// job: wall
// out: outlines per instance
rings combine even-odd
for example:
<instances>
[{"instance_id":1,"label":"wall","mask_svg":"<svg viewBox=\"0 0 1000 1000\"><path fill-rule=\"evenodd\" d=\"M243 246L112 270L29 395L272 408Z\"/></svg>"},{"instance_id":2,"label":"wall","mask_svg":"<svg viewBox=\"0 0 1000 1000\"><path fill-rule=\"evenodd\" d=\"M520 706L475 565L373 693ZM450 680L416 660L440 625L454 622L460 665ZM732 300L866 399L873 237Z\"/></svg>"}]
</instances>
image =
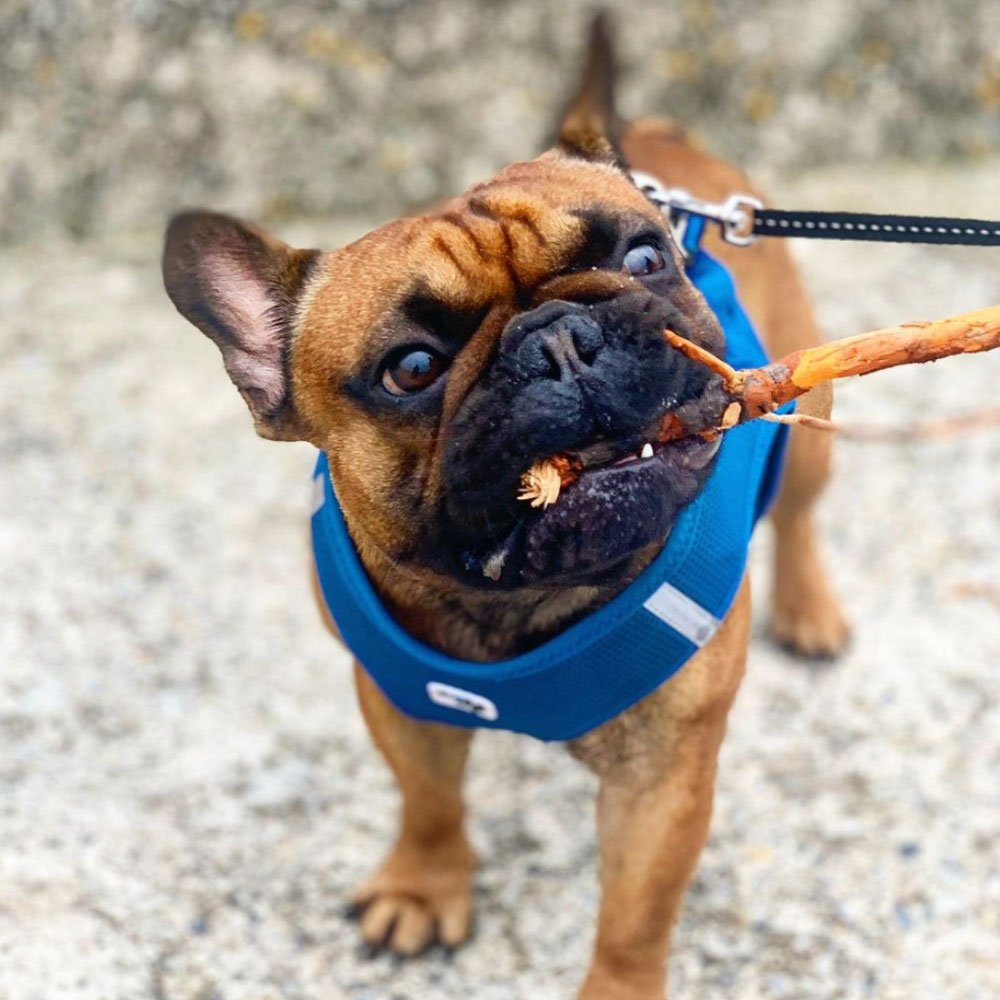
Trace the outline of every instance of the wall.
<instances>
[{"instance_id":1,"label":"wall","mask_svg":"<svg viewBox=\"0 0 1000 1000\"><path fill-rule=\"evenodd\" d=\"M460 188L509 160L534 154L575 73L587 7L555 0L461 3L451 0L355 0L341 3L214 0L6 0L0 14L0 240L18 240L56 230L82 236L159 227L164 214L180 204L207 203L271 222L315 213L395 214L403 207ZM891 156L919 160L976 159L1000 147L1000 5L984 0L909 3L764 0L754 4L692 0L656 4L614 3L625 67L621 99L625 112L664 110L693 125L714 147L747 165L777 174L823 163L869 162Z\"/></svg>"}]
</instances>

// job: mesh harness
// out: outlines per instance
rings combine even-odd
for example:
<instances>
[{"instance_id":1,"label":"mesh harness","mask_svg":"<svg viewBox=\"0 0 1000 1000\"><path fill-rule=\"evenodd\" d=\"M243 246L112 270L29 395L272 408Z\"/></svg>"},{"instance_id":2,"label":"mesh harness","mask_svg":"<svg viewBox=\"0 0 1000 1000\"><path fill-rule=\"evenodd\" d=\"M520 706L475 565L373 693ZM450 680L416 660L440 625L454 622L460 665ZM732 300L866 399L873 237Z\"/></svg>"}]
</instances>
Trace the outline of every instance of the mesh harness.
<instances>
[{"instance_id":1,"label":"mesh harness","mask_svg":"<svg viewBox=\"0 0 1000 1000\"><path fill-rule=\"evenodd\" d=\"M311 525L314 560L324 600L345 642L380 689L402 712L419 719L461 726L513 730L545 740L569 740L599 726L649 694L680 669L712 637L731 606L743 576L752 529L771 501L780 476L788 428L758 419L726 432L713 470L703 490L679 515L661 553L631 585L602 607L530 652L493 663L468 662L444 654L411 637L390 617L360 563L332 487L326 455L320 452L314 473L315 502ZM735 367L756 367L768 358L740 304L729 271L699 247L705 220L692 217L684 235L688 275L719 319L726 336L726 360Z\"/></svg>"}]
</instances>

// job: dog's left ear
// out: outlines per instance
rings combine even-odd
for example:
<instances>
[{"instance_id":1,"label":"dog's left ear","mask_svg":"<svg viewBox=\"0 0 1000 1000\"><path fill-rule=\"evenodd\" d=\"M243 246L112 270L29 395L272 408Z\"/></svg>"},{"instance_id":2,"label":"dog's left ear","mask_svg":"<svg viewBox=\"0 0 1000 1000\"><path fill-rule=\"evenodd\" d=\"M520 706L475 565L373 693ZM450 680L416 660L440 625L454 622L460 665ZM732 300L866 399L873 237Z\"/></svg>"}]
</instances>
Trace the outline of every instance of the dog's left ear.
<instances>
[{"instance_id":1,"label":"dog's left ear","mask_svg":"<svg viewBox=\"0 0 1000 1000\"><path fill-rule=\"evenodd\" d=\"M557 148L570 155L628 169L617 142L621 125L615 106L614 91L616 68L611 29L607 16L602 13L595 16L591 25L583 74L579 89L564 112L558 129Z\"/></svg>"},{"instance_id":2,"label":"dog's left ear","mask_svg":"<svg viewBox=\"0 0 1000 1000\"><path fill-rule=\"evenodd\" d=\"M162 267L167 292L180 313L211 339L221 352L227 372L249 408L257 431L263 437L276 440L300 440L307 436L292 401L288 358L298 299L318 251L295 249L232 217L212 212L193 211L174 216L167 230Z\"/></svg>"}]
</instances>

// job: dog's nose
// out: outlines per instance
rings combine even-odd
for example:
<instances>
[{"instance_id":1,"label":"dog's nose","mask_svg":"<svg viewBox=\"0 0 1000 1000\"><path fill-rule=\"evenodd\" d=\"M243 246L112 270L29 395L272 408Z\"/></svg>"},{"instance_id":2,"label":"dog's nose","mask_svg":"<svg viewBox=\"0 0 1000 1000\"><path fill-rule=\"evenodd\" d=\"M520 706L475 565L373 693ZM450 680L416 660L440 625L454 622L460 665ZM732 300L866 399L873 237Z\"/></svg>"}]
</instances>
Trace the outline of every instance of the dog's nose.
<instances>
[{"instance_id":1,"label":"dog's nose","mask_svg":"<svg viewBox=\"0 0 1000 1000\"><path fill-rule=\"evenodd\" d=\"M512 336L506 347L513 350L522 374L535 378L548 378L558 381L569 381L593 365L605 343L600 326L587 314L567 303L550 303L508 331Z\"/></svg>"}]
</instances>

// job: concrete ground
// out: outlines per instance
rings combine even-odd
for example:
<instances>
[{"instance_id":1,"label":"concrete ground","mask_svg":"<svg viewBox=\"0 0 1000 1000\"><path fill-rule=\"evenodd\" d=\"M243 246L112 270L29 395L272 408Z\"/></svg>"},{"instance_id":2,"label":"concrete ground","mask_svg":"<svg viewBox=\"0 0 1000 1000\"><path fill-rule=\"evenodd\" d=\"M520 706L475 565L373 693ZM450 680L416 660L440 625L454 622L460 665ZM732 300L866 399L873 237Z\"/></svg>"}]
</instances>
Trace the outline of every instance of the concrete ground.
<instances>
[{"instance_id":1,"label":"concrete ground","mask_svg":"<svg viewBox=\"0 0 1000 1000\"><path fill-rule=\"evenodd\" d=\"M0 932L1 1000L369 1000L451 998L554 1000L571 996L588 959L597 900L591 778L559 748L501 734L478 738L471 771L472 836L481 853L476 940L451 958L436 953L407 965L358 955L356 929L340 915L346 894L376 862L393 834L396 794L360 723L345 658L320 627L305 573L310 448L259 441L211 346L175 316L160 287L153 239L114 244L50 245L0 254ZM852 650L834 667L805 666L773 648L764 637L767 530L756 543L758 612L749 672L725 744L713 831L678 930L671 980L675 997L978 1000L1000 994L1000 432L992 430L932 441L840 445L835 479L819 515L835 580L857 630ZM815 244L798 247L827 332L833 336L1000 302L1000 251ZM960 176L911 170L811 175L772 185L781 204L996 214L996 162ZM927 414L959 414L996 404L1000 354L887 373L842 387L838 412L843 421L898 425ZM346 224L325 222L284 235L330 243Z\"/></svg>"}]
</instances>

